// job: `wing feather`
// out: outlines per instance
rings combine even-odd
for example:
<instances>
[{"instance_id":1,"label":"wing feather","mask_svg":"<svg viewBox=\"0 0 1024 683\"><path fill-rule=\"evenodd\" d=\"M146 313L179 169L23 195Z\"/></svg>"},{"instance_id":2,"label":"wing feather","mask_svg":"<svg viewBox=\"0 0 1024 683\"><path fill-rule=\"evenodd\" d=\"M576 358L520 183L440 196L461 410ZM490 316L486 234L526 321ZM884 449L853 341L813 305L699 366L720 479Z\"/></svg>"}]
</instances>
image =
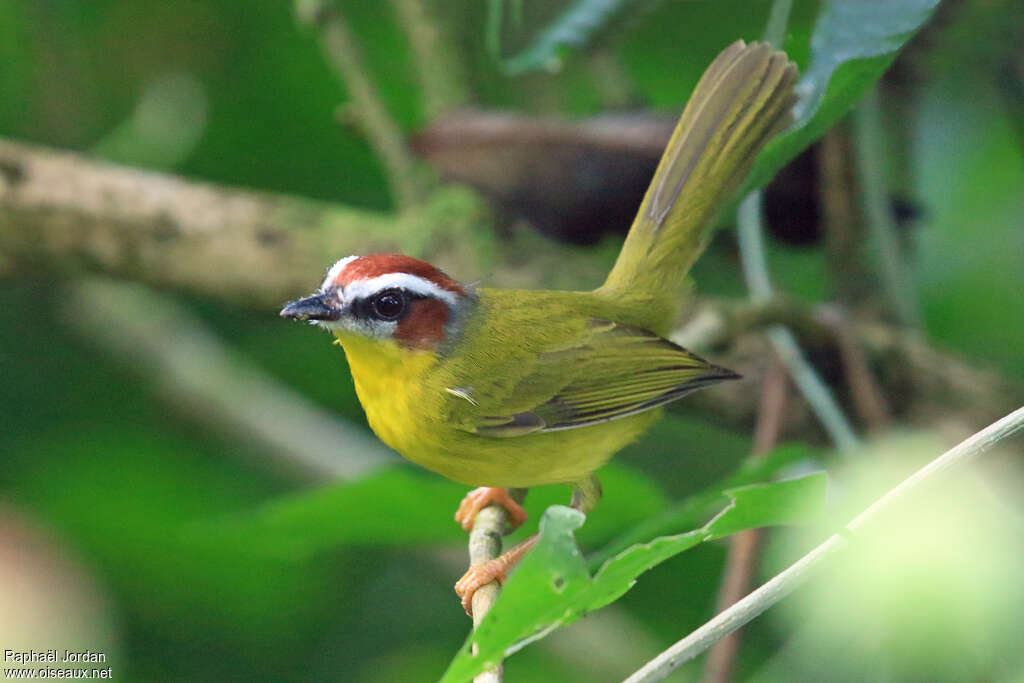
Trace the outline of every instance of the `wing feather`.
<instances>
[{"instance_id":1,"label":"wing feather","mask_svg":"<svg viewBox=\"0 0 1024 683\"><path fill-rule=\"evenodd\" d=\"M735 373L711 364L683 348L644 329L595 318L587 321L569 344L536 355L534 364L524 370L520 364L516 382L500 388L492 387L490 395L473 395L473 403L464 400L457 405L462 418L455 422L467 431L494 437L512 437L539 432L577 428L633 415L666 404L707 385L738 377ZM527 397L531 405L522 405L522 397Z\"/></svg>"}]
</instances>

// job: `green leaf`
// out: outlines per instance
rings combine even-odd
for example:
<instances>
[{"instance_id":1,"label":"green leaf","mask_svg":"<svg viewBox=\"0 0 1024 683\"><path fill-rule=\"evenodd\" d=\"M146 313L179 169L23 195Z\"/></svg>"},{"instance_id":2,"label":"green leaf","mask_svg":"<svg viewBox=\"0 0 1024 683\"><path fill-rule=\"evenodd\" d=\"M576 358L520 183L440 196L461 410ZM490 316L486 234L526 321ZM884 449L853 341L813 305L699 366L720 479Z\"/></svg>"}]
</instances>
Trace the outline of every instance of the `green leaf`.
<instances>
[{"instance_id":1,"label":"green leaf","mask_svg":"<svg viewBox=\"0 0 1024 683\"><path fill-rule=\"evenodd\" d=\"M742 530L771 524L809 521L819 514L824 491L824 473L816 473L794 480L730 490L732 502L725 511L704 526L682 534L657 538L650 542L632 546L610 559L592 577L573 534L586 519L578 510L554 505L543 516L537 545L526 556L504 587L501 597L458 653L442 679L442 683L457 683L468 680L530 643L594 610L613 602L630 589L639 575L666 560L707 540Z\"/></svg>"},{"instance_id":2,"label":"green leaf","mask_svg":"<svg viewBox=\"0 0 1024 683\"><path fill-rule=\"evenodd\" d=\"M851 109L865 91L881 77L904 45L928 19L940 0L831 0L824 4L812 34L810 60L797 87L800 99L795 108L795 122L784 134L774 139L759 156L745 186L744 193L766 184L779 169L817 139L830 127Z\"/></svg>"},{"instance_id":3,"label":"green leaf","mask_svg":"<svg viewBox=\"0 0 1024 683\"><path fill-rule=\"evenodd\" d=\"M354 543L385 545L457 540L465 535L451 517L467 487L402 466L395 466L350 483L329 486L286 496L248 512L196 529L196 533L219 533L229 536L243 535L268 554L285 557L300 557Z\"/></svg>"},{"instance_id":4,"label":"green leaf","mask_svg":"<svg viewBox=\"0 0 1024 683\"><path fill-rule=\"evenodd\" d=\"M827 479L825 472L818 472L800 478L769 484L757 484L730 489L724 492L732 499L732 503L710 522L706 527L712 538L720 538L740 531L758 526L798 524L818 517L823 509Z\"/></svg>"},{"instance_id":5,"label":"green leaf","mask_svg":"<svg viewBox=\"0 0 1024 683\"><path fill-rule=\"evenodd\" d=\"M680 529L698 525L716 505L721 505L728 490L770 479L786 467L798 462L814 460L821 453L804 444L784 444L761 456L747 458L736 471L714 486L695 494L655 515L649 516L612 541L605 547L592 554L588 559L591 568L595 569L617 553L633 544Z\"/></svg>"}]
</instances>

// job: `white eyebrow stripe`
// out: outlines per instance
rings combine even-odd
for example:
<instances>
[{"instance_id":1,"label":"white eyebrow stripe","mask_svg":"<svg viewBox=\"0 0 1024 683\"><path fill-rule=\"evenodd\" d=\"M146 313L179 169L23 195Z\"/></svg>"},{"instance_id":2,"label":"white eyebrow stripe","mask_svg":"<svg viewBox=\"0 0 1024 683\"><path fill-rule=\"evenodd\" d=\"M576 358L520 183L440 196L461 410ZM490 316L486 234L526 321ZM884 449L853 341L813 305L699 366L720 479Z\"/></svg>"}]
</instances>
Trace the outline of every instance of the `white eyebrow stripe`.
<instances>
[{"instance_id":1,"label":"white eyebrow stripe","mask_svg":"<svg viewBox=\"0 0 1024 683\"><path fill-rule=\"evenodd\" d=\"M360 258L356 255L352 255L347 257L340 259L331 266L328 270L325 278L321 285L320 290L322 292L329 286L333 284L336 278L347 265L358 258Z\"/></svg>"},{"instance_id":2,"label":"white eyebrow stripe","mask_svg":"<svg viewBox=\"0 0 1024 683\"><path fill-rule=\"evenodd\" d=\"M432 282L421 277L407 273L388 273L365 280L358 280L350 283L344 287L344 298L348 301L367 298L378 292L387 289L402 289L412 293L435 298L443 301L453 308L457 304L457 299L454 293L444 289Z\"/></svg>"}]
</instances>

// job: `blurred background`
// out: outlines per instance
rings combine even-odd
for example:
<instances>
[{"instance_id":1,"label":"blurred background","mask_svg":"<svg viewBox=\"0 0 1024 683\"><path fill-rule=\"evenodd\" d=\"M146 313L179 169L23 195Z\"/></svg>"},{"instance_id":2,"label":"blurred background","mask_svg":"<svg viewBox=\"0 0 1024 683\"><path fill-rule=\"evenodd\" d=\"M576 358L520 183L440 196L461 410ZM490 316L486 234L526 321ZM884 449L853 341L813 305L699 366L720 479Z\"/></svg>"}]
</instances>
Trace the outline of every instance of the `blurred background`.
<instances>
[{"instance_id":1,"label":"blurred background","mask_svg":"<svg viewBox=\"0 0 1024 683\"><path fill-rule=\"evenodd\" d=\"M676 118L705 66L733 39L761 37L773 5L767 0L643 0L631 2L281 2L230 0L0 0L0 486L0 648L104 651L117 680L405 681L438 679L470 628L450 587L465 568L465 536L450 518L466 489L408 465L376 443L365 424L342 354L319 332L278 319L279 304L316 288L325 267L348 253L394 248L437 262L459 279L492 285L588 287L598 284L613 259ZM578 537L587 553L728 476L756 450L779 464L766 477L825 467L831 476L829 513L819 527L763 533L747 579L757 583L783 568L911 471L1024 401L1024 11L1016 0L945 0L928 19L928 2L892 1L877 8L920 5L926 21L879 83L821 138L787 165L764 191L765 252L779 305L751 308L732 211L693 273L697 297L678 339L749 379L677 403L666 419L601 472L606 496ZM1024 680L1024 515L1020 440L910 500L825 576L750 626L723 673L698 658L672 680ZM617 681L713 615L724 575L738 563L725 541L701 546L653 569L623 599L511 657L506 681ZM850 422L856 443L823 428L764 340L764 325L785 321ZM805 68L822 2L796 0L783 47ZM568 488L531 491L526 535L549 504L568 502ZM180 176L197 187L96 162Z\"/></svg>"}]
</instances>

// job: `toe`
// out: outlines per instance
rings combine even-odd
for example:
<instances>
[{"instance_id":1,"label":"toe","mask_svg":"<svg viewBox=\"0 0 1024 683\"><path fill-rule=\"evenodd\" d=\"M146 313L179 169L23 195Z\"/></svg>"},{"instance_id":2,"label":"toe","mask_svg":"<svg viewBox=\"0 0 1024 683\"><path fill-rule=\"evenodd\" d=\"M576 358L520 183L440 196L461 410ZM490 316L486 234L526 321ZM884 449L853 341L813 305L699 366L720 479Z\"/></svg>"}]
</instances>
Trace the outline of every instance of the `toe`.
<instances>
[{"instance_id":1,"label":"toe","mask_svg":"<svg viewBox=\"0 0 1024 683\"><path fill-rule=\"evenodd\" d=\"M503 565L492 561L484 564L471 567L455 585L454 590L460 598L463 607L468 615L472 615L472 598L476 591L483 586L495 581L503 582L506 578Z\"/></svg>"},{"instance_id":2,"label":"toe","mask_svg":"<svg viewBox=\"0 0 1024 683\"><path fill-rule=\"evenodd\" d=\"M469 492L462 501L455 515L455 520L467 531L471 530L477 514L486 506L493 503L499 505L508 512L508 531L513 530L525 522L527 518L527 512L510 495L507 489L492 487L480 487Z\"/></svg>"},{"instance_id":3,"label":"toe","mask_svg":"<svg viewBox=\"0 0 1024 683\"><path fill-rule=\"evenodd\" d=\"M490 488L482 487L471 491L463 498L455 515L455 519L466 531L470 531L477 515L490 501Z\"/></svg>"}]
</instances>

